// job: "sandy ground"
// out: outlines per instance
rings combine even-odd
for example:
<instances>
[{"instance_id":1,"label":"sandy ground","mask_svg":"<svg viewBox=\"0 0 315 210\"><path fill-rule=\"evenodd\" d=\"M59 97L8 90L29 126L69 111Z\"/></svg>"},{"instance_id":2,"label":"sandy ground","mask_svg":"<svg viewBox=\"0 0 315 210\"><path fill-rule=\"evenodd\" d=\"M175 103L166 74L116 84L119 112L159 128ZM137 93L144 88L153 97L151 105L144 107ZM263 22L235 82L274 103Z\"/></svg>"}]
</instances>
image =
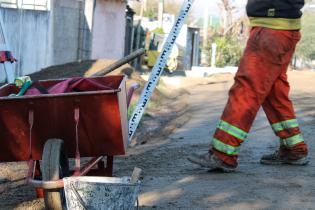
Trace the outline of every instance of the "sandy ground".
<instances>
[{"instance_id":1,"label":"sandy ground","mask_svg":"<svg viewBox=\"0 0 315 210\"><path fill-rule=\"evenodd\" d=\"M186 156L192 152L203 152L207 150L211 138L227 98L227 92L233 81L231 75L221 75L203 79L179 78L188 92L172 102L174 106L180 105L182 101L188 104L188 111L177 110L179 116L165 126L160 127L160 132L153 132L148 141L129 149L127 156L119 157L115 160L115 176L123 176L131 174L134 165L143 169L142 191L139 198L140 202L140 209L222 209L238 209L242 210L261 209L315 209L315 173L314 148L312 144L314 138L312 134L315 132L315 94L314 90L315 72L290 72L289 76L291 81L292 91L291 95L294 102L306 142L310 144L310 156L311 162L307 167L285 166L263 166L258 163L262 154L274 151L277 147L277 140L269 126L263 112L259 113L247 141L243 144L238 171L232 174L210 173L206 170L192 164L186 160ZM23 178L26 167L24 163L0 164L0 209L43 209L43 201L34 197L34 190L24 184ZM173 112L164 107L150 114L153 119L159 114L166 117ZM163 129L168 131L168 135L161 135ZM187 123L181 125L182 121Z\"/></svg>"},{"instance_id":2,"label":"sandy ground","mask_svg":"<svg viewBox=\"0 0 315 210\"><path fill-rule=\"evenodd\" d=\"M281 166L264 166L259 164L260 155L276 150L278 142L268 124L264 113L260 112L256 120L249 138L243 146L238 169L236 173L229 174L211 173L186 161L186 156L192 152L203 152L207 150L211 137L226 101L227 93L232 81L230 77L226 77L227 81L212 78L202 81L203 85L194 85L189 88L189 102L191 119L185 125L178 129L171 135L155 144L145 145L132 150L129 157L122 158L116 163L119 167L116 173L121 175L131 171L133 166L138 166L144 168L144 175L142 192L140 196L141 209L232 209L248 210L257 209L315 209L315 174L313 136L315 129L315 111L314 107L315 97L314 88L315 72L290 72L290 79L293 87L292 95L306 141L310 146L310 152L311 164L305 167Z\"/></svg>"}]
</instances>

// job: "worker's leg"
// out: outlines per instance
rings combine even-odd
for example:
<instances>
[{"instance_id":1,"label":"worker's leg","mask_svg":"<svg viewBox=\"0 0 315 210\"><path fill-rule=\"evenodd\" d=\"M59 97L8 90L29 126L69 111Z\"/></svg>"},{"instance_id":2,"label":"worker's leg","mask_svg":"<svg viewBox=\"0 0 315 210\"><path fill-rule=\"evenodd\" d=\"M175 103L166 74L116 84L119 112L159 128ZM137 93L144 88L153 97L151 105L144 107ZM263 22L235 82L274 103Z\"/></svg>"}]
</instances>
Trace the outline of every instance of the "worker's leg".
<instances>
[{"instance_id":1,"label":"worker's leg","mask_svg":"<svg viewBox=\"0 0 315 210\"><path fill-rule=\"evenodd\" d=\"M270 93L263 104L263 107L269 121L275 133L280 139L280 147L279 152L274 154L263 156L261 162L268 164L280 164L284 159L284 163L290 163L290 160L294 164L292 161L300 159L307 156L308 152L307 146L304 142L304 140L294 113L293 105L288 96L289 90L289 85L286 79L286 75L282 75L276 82ZM307 159L303 161L300 161L301 165L307 163Z\"/></svg>"},{"instance_id":2,"label":"worker's leg","mask_svg":"<svg viewBox=\"0 0 315 210\"><path fill-rule=\"evenodd\" d=\"M273 86L269 94L263 104L263 108L272 127L275 133L280 139L280 144L281 146L278 155L280 155L279 158L283 157L293 160L299 159L307 156L308 151L307 146L304 142L294 111L294 109L291 101L289 98L289 92L290 88L289 84L287 80L287 69L289 62L282 64L282 71L280 77L276 81ZM296 43L300 38L299 32L288 32L286 36L292 36ZM292 56L294 51L292 49L291 54L288 54L290 59Z\"/></svg>"},{"instance_id":3,"label":"worker's leg","mask_svg":"<svg viewBox=\"0 0 315 210\"><path fill-rule=\"evenodd\" d=\"M246 140L247 135L259 109L269 94L275 83L281 75L284 64L288 64L297 41L293 39L293 36L287 36L283 31L257 27L252 30L243 56L240 63L238 71L235 77L235 82L229 93L229 98L213 138L209 154L198 156L193 154L187 158L192 162L212 169L216 168L232 170L237 164L237 159L241 144ZM296 32L292 31L292 35Z\"/></svg>"},{"instance_id":4,"label":"worker's leg","mask_svg":"<svg viewBox=\"0 0 315 210\"><path fill-rule=\"evenodd\" d=\"M274 83L281 74L281 66L278 62L283 62L283 57L286 52L287 43L284 43L281 36L274 34L274 30L263 28L255 28L252 31L243 56L240 63L238 71L235 77L235 82L229 93L229 98L213 138L211 148L215 155L228 164L235 165L237 161L238 154L240 149L240 145L244 142L260 107L269 93Z\"/></svg>"},{"instance_id":5,"label":"worker's leg","mask_svg":"<svg viewBox=\"0 0 315 210\"><path fill-rule=\"evenodd\" d=\"M287 63L289 57L288 53L295 49L291 39L286 39L279 31L263 28L255 28L252 32L243 56L237 73L235 79L235 83L231 89L229 95L229 99L215 133L212 141L212 145L211 149L218 158L231 165L236 164L240 146L245 140L257 113L260 107L271 90L275 82L281 75L283 63Z\"/></svg>"}]
</instances>

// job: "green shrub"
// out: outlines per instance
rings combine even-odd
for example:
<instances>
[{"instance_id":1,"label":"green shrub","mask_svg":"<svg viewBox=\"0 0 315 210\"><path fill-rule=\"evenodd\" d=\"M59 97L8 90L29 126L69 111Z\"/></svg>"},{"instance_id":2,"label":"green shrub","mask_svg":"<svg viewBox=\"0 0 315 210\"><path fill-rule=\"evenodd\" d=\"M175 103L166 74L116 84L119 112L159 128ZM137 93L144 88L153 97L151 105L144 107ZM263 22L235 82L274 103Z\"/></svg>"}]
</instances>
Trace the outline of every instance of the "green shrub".
<instances>
[{"instance_id":1,"label":"green shrub","mask_svg":"<svg viewBox=\"0 0 315 210\"><path fill-rule=\"evenodd\" d=\"M216 66L218 67L231 66L238 66L239 64L242 53L242 47L239 41L235 38L227 36L224 36L214 35L210 41L209 42L206 54L207 54L209 65L211 62L212 49L211 47L212 43L216 43L217 44L216 57Z\"/></svg>"},{"instance_id":2,"label":"green shrub","mask_svg":"<svg viewBox=\"0 0 315 210\"><path fill-rule=\"evenodd\" d=\"M302 38L300 42L297 47L296 54L296 56L306 62L311 60L315 60L315 21L315 17L314 13L310 12L306 12L303 17L302 20L302 29L301 34L302 32Z\"/></svg>"}]
</instances>

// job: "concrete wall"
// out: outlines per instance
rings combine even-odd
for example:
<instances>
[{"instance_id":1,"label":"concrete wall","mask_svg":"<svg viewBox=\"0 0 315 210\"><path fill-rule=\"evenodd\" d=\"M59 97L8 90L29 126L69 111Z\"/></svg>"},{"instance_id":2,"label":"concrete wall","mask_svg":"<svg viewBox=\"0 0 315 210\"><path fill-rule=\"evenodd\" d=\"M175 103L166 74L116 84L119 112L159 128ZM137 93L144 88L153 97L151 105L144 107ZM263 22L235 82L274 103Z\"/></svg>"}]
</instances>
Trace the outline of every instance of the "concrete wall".
<instances>
[{"instance_id":1,"label":"concrete wall","mask_svg":"<svg viewBox=\"0 0 315 210\"><path fill-rule=\"evenodd\" d=\"M49 21L50 17L50 13L46 11L23 10L0 8L0 14L4 24L6 35L7 33L7 41L10 45L10 47L13 52L14 56L18 59L18 63L16 65L16 73L19 75L32 73L44 67L48 66L52 63L51 59L50 44L50 23ZM1 73L0 80L4 79L2 71Z\"/></svg>"},{"instance_id":2,"label":"concrete wall","mask_svg":"<svg viewBox=\"0 0 315 210\"><path fill-rule=\"evenodd\" d=\"M92 59L104 58L111 59L117 59L123 57L124 53L125 31L125 14L126 4L120 1L116 1L96 0L94 15L94 21L92 31Z\"/></svg>"},{"instance_id":3,"label":"concrete wall","mask_svg":"<svg viewBox=\"0 0 315 210\"><path fill-rule=\"evenodd\" d=\"M94 12L95 4L95 0L85 0L85 3L83 0L80 4L80 8L81 12L80 16L79 37L79 45L78 58L82 60L90 59L91 58L92 44L92 31Z\"/></svg>"},{"instance_id":4,"label":"concrete wall","mask_svg":"<svg viewBox=\"0 0 315 210\"><path fill-rule=\"evenodd\" d=\"M24 10L4 8L0 8L0 14L3 19L5 30L11 49L18 60L15 71L17 76L30 74L49 66L75 61L77 61L79 40L79 21L80 12L77 0L53 0L50 11ZM4 80L3 74L1 70L0 82Z\"/></svg>"},{"instance_id":5,"label":"concrete wall","mask_svg":"<svg viewBox=\"0 0 315 210\"><path fill-rule=\"evenodd\" d=\"M52 24L52 40L53 46L52 44L53 50L53 65L60 64L69 62L76 61L78 57L79 39L80 12L79 1L75 0L53 0L51 5L52 19L51 18Z\"/></svg>"},{"instance_id":6,"label":"concrete wall","mask_svg":"<svg viewBox=\"0 0 315 210\"><path fill-rule=\"evenodd\" d=\"M14 54L18 60L16 67L16 76L31 74L48 66L72 62L79 59L102 58L115 59L123 57L124 53L125 33L125 14L126 4L121 1L105 0L51 0L50 11L21 10L17 9L0 8L0 17L3 18L5 30ZM0 82L4 82L5 76L4 71L0 67Z\"/></svg>"},{"instance_id":7,"label":"concrete wall","mask_svg":"<svg viewBox=\"0 0 315 210\"><path fill-rule=\"evenodd\" d=\"M16 75L23 75L30 74L52 65L62 64L69 62L76 61L78 57L79 39L79 30L80 12L79 1L75 0L53 0L51 6L51 11L24 10L4 8L0 8L0 14L3 19L5 29L11 49L18 60L16 67ZM3 74L1 70L0 82L4 80Z\"/></svg>"}]
</instances>

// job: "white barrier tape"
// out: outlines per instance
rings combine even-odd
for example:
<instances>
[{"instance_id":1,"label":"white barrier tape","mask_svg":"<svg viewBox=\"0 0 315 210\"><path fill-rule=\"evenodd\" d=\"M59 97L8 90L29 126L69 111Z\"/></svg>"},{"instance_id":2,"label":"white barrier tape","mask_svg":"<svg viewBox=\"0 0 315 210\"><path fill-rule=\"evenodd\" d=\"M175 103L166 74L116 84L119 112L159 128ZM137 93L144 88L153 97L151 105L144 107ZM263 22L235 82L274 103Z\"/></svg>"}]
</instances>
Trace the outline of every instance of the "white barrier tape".
<instances>
[{"instance_id":1,"label":"white barrier tape","mask_svg":"<svg viewBox=\"0 0 315 210\"><path fill-rule=\"evenodd\" d=\"M181 29L192 5L195 0L185 0L183 4L180 12L170 33L156 62L152 70L150 77L143 90L137 105L134 110L132 116L129 121L129 143L130 143L135 132L144 113L146 107L155 88L165 67L168 58L171 52L172 48Z\"/></svg>"}]
</instances>

